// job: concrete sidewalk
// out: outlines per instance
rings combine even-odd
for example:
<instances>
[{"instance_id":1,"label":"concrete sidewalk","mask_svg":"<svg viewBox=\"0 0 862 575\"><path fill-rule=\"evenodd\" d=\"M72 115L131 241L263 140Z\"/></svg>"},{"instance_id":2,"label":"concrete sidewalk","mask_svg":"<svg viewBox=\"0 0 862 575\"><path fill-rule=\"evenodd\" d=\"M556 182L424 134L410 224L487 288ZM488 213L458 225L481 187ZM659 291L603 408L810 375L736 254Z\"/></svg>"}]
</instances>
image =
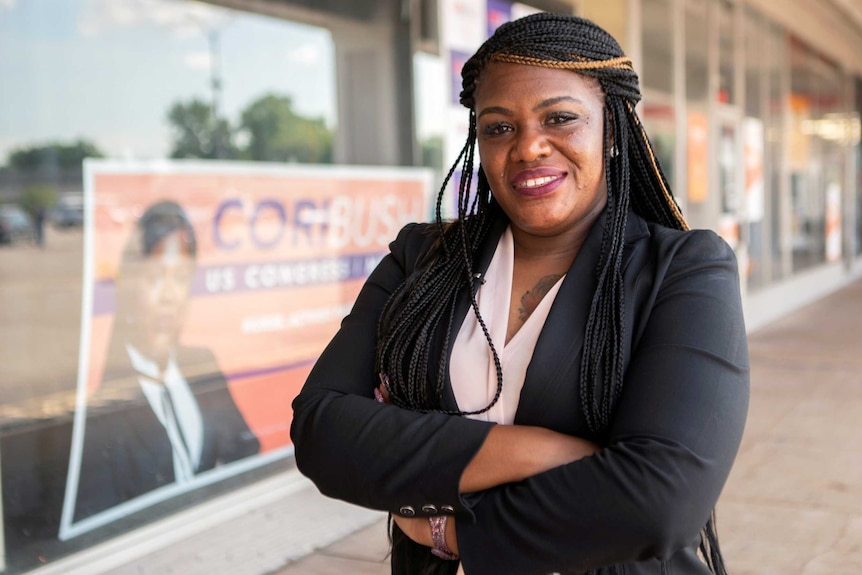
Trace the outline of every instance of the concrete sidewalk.
<instances>
[{"instance_id":1,"label":"concrete sidewalk","mask_svg":"<svg viewBox=\"0 0 862 575\"><path fill-rule=\"evenodd\" d=\"M723 549L733 575L857 575L862 573L862 280L857 282L750 335L752 386L749 418L740 454L720 502L718 519Z\"/></svg>"},{"instance_id":2,"label":"concrete sidewalk","mask_svg":"<svg viewBox=\"0 0 862 575\"><path fill-rule=\"evenodd\" d=\"M741 450L717 510L722 547L731 575L859 575L862 571L862 280L749 335L752 378L749 418ZM350 536L318 550L277 571L275 575L340 575L346 573L376 575L387 574L385 520L378 520Z\"/></svg>"}]
</instances>

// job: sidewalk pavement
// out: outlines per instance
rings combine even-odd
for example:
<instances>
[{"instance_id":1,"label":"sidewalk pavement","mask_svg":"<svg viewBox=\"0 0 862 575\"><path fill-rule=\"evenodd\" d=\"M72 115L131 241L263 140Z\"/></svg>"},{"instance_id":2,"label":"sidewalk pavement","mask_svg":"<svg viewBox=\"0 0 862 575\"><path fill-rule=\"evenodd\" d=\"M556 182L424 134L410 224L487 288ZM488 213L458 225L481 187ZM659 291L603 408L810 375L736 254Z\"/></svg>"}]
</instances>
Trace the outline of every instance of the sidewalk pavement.
<instances>
[{"instance_id":1,"label":"sidewalk pavement","mask_svg":"<svg viewBox=\"0 0 862 575\"><path fill-rule=\"evenodd\" d=\"M716 511L723 552L731 575L859 575L862 571L862 281L858 281L831 295L749 335L752 374L749 418L741 449ZM385 520L379 519L350 536L315 551L275 572L274 575L383 575L388 573Z\"/></svg>"}]
</instances>

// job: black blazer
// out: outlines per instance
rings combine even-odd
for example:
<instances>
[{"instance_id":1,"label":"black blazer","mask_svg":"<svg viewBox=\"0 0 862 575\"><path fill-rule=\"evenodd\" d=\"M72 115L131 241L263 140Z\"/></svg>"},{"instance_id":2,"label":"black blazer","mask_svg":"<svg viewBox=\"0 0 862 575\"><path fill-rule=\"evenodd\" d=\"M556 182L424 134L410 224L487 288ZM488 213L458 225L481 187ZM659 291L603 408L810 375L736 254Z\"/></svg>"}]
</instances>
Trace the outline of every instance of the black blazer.
<instances>
[{"instance_id":1,"label":"black blazer","mask_svg":"<svg viewBox=\"0 0 862 575\"><path fill-rule=\"evenodd\" d=\"M419 516L425 504L454 507L461 559L468 575L578 573L624 563L624 573L693 575L709 572L695 554L700 532L715 505L739 447L748 407L748 358L735 255L713 231L680 232L649 223L630 213L625 236L624 261L625 311L625 385L613 417L610 436L602 452L518 482L470 495L459 494L459 478L493 424L460 417L417 413L374 402L375 327L383 304L435 239L433 226L412 224L404 228L363 288L353 308L315 366L294 404L292 434L298 466L325 494L373 509ZM579 377L585 324L596 283L595 275L602 239L603 218L594 226L560 287L528 368L514 423L542 426L593 440L579 409ZM484 272L507 222L501 217L476 261L477 270ZM456 407L450 385L443 397L448 407ZM463 318L469 309L465 295L456 317Z\"/></svg>"},{"instance_id":2,"label":"black blazer","mask_svg":"<svg viewBox=\"0 0 862 575\"><path fill-rule=\"evenodd\" d=\"M77 521L174 482L173 451L166 432L144 396L126 356L126 370L122 373L106 373L102 387L90 398L85 427L78 489L74 517ZM186 379L200 409L203 426L203 448L197 473L258 453L259 443L236 406L211 351L207 349L182 347L176 353L176 364Z\"/></svg>"}]
</instances>

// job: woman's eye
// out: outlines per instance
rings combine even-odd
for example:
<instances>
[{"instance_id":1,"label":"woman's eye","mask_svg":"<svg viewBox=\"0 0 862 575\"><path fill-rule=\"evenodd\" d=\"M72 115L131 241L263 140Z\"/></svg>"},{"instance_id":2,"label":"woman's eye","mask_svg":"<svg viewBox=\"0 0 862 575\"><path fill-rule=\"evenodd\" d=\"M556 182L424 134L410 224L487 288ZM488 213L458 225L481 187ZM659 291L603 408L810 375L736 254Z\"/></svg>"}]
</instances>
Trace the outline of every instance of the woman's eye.
<instances>
[{"instance_id":1,"label":"woman's eye","mask_svg":"<svg viewBox=\"0 0 862 575\"><path fill-rule=\"evenodd\" d=\"M551 125L556 125L565 124L575 120L579 117L575 114L569 113L554 113L549 115L546 119L545 123Z\"/></svg>"},{"instance_id":2,"label":"woman's eye","mask_svg":"<svg viewBox=\"0 0 862 575\"><path fill-rule=\"evenodd\" d=\"M491 136L496 135L500 135L512 131L511 125L504 123L499 122L487 125L483 130L483 134Z\"/></svg>"}]
</instances>

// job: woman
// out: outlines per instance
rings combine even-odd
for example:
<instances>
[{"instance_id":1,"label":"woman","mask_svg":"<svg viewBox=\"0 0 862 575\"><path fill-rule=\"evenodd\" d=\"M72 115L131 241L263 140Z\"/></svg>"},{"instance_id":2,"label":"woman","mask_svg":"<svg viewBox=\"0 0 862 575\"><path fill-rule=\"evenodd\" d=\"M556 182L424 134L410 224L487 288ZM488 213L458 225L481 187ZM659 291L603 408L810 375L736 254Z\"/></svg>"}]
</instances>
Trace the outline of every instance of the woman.
<instances>
[{"instance_id":1,"label":"woman","mask_svg":"<svg viewBox=\"0 0 862 575\"><path fill-rule=\"evenodd\" d=\"M724 573L711 514L738 450L748 403L747 350L734 252L711 231L688 231L634 110L640 91L631 63L611 36L586 19L539 13L501 26L464 66L461 100L471 113L456 221L436 224L406 226L365 285L348 317L313 369L294 405L292 432L298 467L327 495L393 514L392 573L455 573L459 563L467 575L565 573L694 574ZM474 200L469 193L476 141L479 149L478 192Z\"/></svg>"}]
</instances>

